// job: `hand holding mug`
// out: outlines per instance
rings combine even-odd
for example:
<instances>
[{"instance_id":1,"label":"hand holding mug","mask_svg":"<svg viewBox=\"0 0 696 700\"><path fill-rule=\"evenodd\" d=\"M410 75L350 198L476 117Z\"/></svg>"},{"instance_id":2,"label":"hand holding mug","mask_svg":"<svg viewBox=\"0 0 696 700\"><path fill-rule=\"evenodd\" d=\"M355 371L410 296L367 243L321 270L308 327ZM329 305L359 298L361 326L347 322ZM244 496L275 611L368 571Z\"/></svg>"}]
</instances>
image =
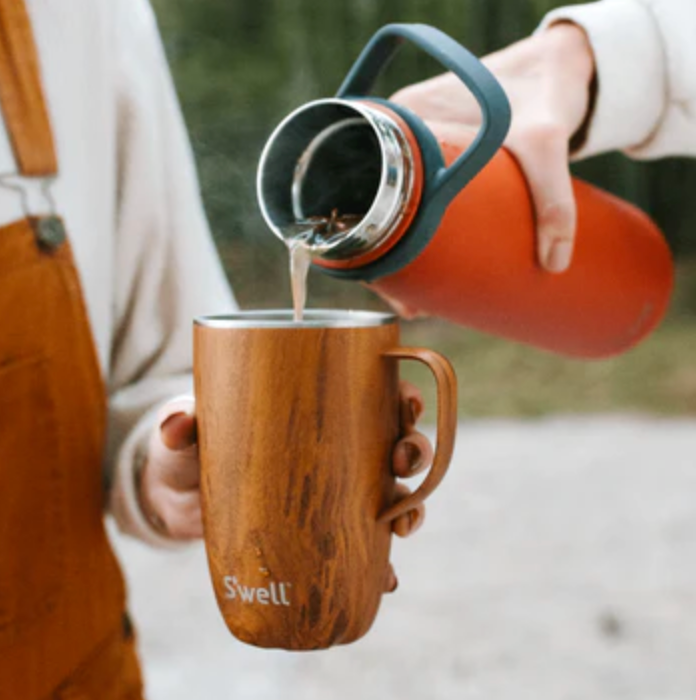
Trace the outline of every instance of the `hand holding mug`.
<instances>
[{"instance_id":1,"label":"hand holding mug","mask_svg":"<svg viewBox=\"0 0 696 700\"><path fill-rule=\"evenodd\" d=\"M201 538L203 534L200 499L200 464L198 452L194 397L181 397L168 402L161 410L158 417L158 428L152 433L147 460L140 475L140 498L144 511L163 533L175 540L189 540ZM433 451L430 442L424 435L416 430L416 424L424 409L423 399L419 390L408 382L400 382L400 437L394 448L392 456L392 472L396 477L407 478L419 474L431 464ZM423 522L424 506L420 504L392 522L392 530L398 537L406 537L415 532ZM402 498L409 494L409 488L400 483L398 492ZM387 582L387 590L391 591L397 586L394 574Z\"/></svg>"}]
</instances>

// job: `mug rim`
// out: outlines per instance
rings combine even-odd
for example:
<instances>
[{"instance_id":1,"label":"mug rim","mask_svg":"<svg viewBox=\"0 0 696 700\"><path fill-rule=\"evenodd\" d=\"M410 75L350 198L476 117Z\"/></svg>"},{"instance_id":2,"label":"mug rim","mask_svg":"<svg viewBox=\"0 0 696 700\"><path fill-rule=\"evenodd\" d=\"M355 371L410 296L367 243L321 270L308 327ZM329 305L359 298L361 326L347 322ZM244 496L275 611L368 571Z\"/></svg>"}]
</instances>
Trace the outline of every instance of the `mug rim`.
<instances>
[{"instance_id":1,"label":"mug rim","mask_svg":"<svg viewBox=\"0 0 696 700\"><path fill-rule=\"evenodd\" d=\"M292 309L273 309L269 310L252 310L238 311L230 314L198 316L194 320L194 325L204 327L222 329L236 329L240 328L251 329L283 328L292 329L323 328L352 328L375 327L388 325L398 322L398 317L394 314L381 312L358 310L308 309L304 311L303 321L299 322L294 321L294 314Z\"/></svg>"}]
</instances>

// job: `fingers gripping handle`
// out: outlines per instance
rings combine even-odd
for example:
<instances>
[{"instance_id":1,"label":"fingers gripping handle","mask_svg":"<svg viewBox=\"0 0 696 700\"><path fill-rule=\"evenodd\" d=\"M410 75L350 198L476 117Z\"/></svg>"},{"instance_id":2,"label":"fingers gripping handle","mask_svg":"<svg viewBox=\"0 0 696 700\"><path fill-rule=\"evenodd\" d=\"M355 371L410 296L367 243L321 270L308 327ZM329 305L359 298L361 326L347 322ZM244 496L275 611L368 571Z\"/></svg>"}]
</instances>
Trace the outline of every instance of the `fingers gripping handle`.
<instances>
[{"instance_id":1,"label":"fingers gripping handle","mask_svg":"<svg viewBox=\"0 0 696 700\"><path fill-rule=\"evenodd\" d=\"M502 145L510 126L511 114L509 103L504 91L490 71L471 53L447 35L434 27L422 24L392 24L384 27L374 35L353 66L337 94L339 98L364 96L369 94L378 76L387 65L397 50L405 41L409 41L423 50L456 75L474 95L481 109L482 125L477 137L467 150L448 168L442 168L436 176L430 204L442 210L488 162Z\"/></svg>"},{"instance_id":2,"label":"fingers gripping handle","mask_svg":"<svg viewBox=\"0 0 696 700\"><path fill-rule=\"evenodd\" d=\"M386 352L383 356L392 358L416 360L428 366L435 378L437 387L437 437L436 448L432 466L423 482L415 492L390 506L377 517L379 522L391 521L422 503L438 486L448 470L453 452L457 426L457 382L454 370L447 359L432 350L406 347Z\"/></svg>"}]
</instances>

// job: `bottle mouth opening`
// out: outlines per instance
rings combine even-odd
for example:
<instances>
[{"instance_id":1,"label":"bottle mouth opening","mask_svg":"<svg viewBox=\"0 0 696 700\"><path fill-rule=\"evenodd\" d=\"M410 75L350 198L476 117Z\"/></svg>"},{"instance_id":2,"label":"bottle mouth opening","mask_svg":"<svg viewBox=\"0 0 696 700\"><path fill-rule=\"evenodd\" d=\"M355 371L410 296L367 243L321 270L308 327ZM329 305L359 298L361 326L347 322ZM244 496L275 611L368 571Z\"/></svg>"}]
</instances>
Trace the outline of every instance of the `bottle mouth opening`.
<instances>
[{"instance_id":1,"label":"bottle mouth opening","mask_svg":"<svg viewBox=\"0 0 696 700\"><path fill-rule=\"evenodd\" d=\"M307 220L313 218L343 219L347 225L354 226L360 223L370 211L378 194L381 182L383 159L379 140L373 128L363 116L344 118L323 130L311 141L298 162L294 173L292 191L293 214L297 220Z\"/></svg>"},{"instance_id":2,"label":"bottle mouth opening","mask_svg":"<svg viewBox=\"0 0 696 700\"><path fill-rule=\"evenodd\" d=\"M381 242L393 229L412 187L410 147L396 123L380 111L370 109L366 104L335 99L312 102L289 115L272 134L263 152L258 170L257 191L262 214L273 232L284 241L308 231L307 243L318 255L328 258L345 258L366 250Z\"/></svg>"}]
</instances>

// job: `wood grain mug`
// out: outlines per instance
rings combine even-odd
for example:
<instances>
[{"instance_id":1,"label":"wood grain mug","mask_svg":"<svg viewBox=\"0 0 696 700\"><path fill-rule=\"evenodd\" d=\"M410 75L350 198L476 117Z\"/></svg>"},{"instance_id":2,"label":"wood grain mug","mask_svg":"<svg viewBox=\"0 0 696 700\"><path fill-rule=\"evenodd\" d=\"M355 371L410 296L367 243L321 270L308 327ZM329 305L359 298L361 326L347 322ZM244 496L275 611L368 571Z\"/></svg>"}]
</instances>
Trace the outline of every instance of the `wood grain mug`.
<instances>
[{"instance_id":1,"label":"wood grain mug","mask_svg":"<svg viewBox=\"0 0 696 700\"><path fill-rule=\"evenodd\" d=\"M371 628L388 578L392 520L424 500L441 481L450 463L456 431L456 377L448 360L431 350L399 347L399 325L395 316L377 313L310 310L301 324L293 321L291 311L242 312L226 316L196 318L194 331L196 400L201 464L201 489L206 551L216 599L229 630L241 641L257 646L295 650L319 649L355 641ZM419 360L432 370L438 389L437 443L433 464L418 490L398 501L390 461L399 433L398 359Z\"/></svg>"}]
</instances>

